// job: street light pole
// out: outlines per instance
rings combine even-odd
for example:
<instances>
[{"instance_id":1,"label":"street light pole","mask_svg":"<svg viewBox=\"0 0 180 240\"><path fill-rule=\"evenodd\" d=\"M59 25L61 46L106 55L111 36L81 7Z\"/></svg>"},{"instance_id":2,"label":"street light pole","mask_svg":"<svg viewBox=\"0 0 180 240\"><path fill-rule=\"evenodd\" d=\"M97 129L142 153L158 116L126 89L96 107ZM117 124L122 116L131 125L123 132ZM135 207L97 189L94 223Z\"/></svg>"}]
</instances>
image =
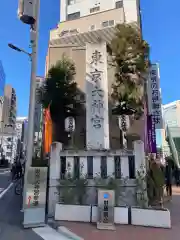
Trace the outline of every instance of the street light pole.
<instances>
[{"instance_id":1,"label":"street light pole","mask_svg":"<svg viewBox=\"0 0 180 240\"><path fill-rule=\"evenodd\" d=\"M37 63L37 59L38 41L39 21L39 14L40 4L40 0L38 0L36 4L36 21L34 25L32 26L31 31L31 43L32 47L31 62L32 60L31 71L30 90L29 108L28 121L28 129L27 146L28 144L27 151L27 163L26 167L28 168L31 166L33 153L34 135L34 120L35 104L36 84L36 79Z\"/></svg>"},{"instance_id":2,"label":"street light pole","mask_svg":"<svg viewBox=\"0 0 180 240\"><path fill-rule=\"evenodd\" d=\"M25 169L24 184L23 203L23 207L25 210L26 198L27 184L27 180L28 170L32 163L33 152L34 138L34 121L35 105L35 101L36 83L36 79L37 63L37 59L38 41L39 21L39 20L40 0L37 0L36 11L36 20L35 24L31 27L31 43L32 47L31 60L31 70L30 89L29 107L28 122L28 130L27 139L26 156Z\"/></svg>"},{"instance_id":3,"label":"street light pole","mask_svg":"<svg viewBox=\"0 0 180 240\"><path fill-rule=\"evenodd\" d=\"M22 52L29 56L30 60L32 60L32 54L28 52L23 49L16 46L10 43L7 45L12 49L19 52Z\"/></svg>"}]
</instances>

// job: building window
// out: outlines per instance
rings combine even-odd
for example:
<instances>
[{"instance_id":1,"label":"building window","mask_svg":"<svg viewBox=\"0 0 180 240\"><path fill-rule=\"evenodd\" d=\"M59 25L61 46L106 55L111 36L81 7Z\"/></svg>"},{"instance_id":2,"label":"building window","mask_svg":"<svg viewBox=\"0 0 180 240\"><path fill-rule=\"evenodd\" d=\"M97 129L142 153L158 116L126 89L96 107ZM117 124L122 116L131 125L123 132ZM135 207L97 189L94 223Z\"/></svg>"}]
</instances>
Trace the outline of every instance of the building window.
<instances>
[{"instance_id":1,"label":"building window","mask_svg":"<svg viewBox=\"0 0 180 240\"><path fill-rule=\"evenodd\" d=\"M114 20L110 20L109 22L109 26L114 26Z\"/></svg>"},{"instance_id":2,"label":"building window","mask_svg":"<svg viewBox=\"0 0 180 240\"><path fill-rule=\"evenodd\" d=\"M107 160L106 156L101 156L101 178L106 179L107 177Z\"/></svg>"},{"instance_id":3,"label":"building window","mask_svg":"<svg viewBox=\"0 0 180 240\"><path fill-rule=\"evenodd\" d=\"M102 27L104 28L110 26L114 26L115 25L115 21L113 20L108 20L110 21L106 21L102 22Z\"/></svg>"},{"instance_id":4,"label":"building window","mask_svg":"<svg viewBox=\"0 0 180 240\"><path fill-rule=\"evenodd\" d=\"M104 21L103 23L102 21L102 26L104 27L108 27L109 23L108 25L108 21Z\"/></svg>"},{"instance_id":5,"label":"building window","mask_svg":"<svg viewBox=\"0 0 180 240\"><path fill-rule=\"evenodd\" d=\"M98 6L96 7L94 7L90 9L90 13L94 13L100 11L100 7Z\"/></svg>"},{"instance_id":6,"label":"building window","mask_svg":"<svg viewBox=\"0 0 180 240\"><path fill-rule=\"evenodd\" d=\"M88 179L93 179L93 156L87 156L87 175Z\"/></svg>"},{"instance_id":7,"label":"building window","mask_svg":"<svg viewBox=\"0 0 180 240\"><path fill-rule=\"evenodd\" d=\"M13 156L12 155L12 153L10 152L6 152L6 156L9 157Z\"/></svg>"},{"instance_id":8,"label":"building window","mask_svg":"<svg viewBox=\"0 0 180 240\"><path fill-rule=\"evenodd\" d=\"M11 141L11 140L10 136L8 139L7 137L7 141Z\"/></svg>"},{"instance_id":9,"label":"building window","mask_svg":"<svg viewBox=\"0 0 180 240\"><path fill-rule=\"evenodd\" d=\"M123 1L121 0L122 1L118 1L115 3L115 7L118 8L123 8Z\"/></svg>"},{"instance_id":10,"label":"building window","mask_svg":"<svg viewBox=\"0 0 180 240\"><path fill-rule=\"evenodd\" d=\"M121 177L121 163L120 156L115 156L114 159L115 173L115 177L116 179L120 179Z\"/></svg>"},{"instance_id":11,"label":"building window","mask_svg":"<svg viewBox=\"0 0 180 240\"><path fill-rule=\"evenodd\" d=\"M75 179L79 179L80 177L80 160L78 156L75 156L74 159L74 177Z\"/></svg>"},{"instance_id":12,"label":"building window","mask_svg":"<svg viewBox=\"0 0 180 240\"><path fill-rule=\"evenodd\" d=\"M75 0L67 0L67 4L70 5L75 4Z\"/></svg>"},{"instance_id":13,"label":"building window","mask_svg":"<svg viewBox=\"0 0 180 240\"><path fill-rule=\"evenodd\" d=\"M135 157L133 156L128 156L129 171L129 178L131 179L135 179Z\"/></svg>"},{"instance_id":14,"label":"building window","mask_svg":"<svg viewBox=\"0 0 180 240\"><path fill-rule=\"evenodd\" d=\"M62 157L64 156L60 157L61 163L61 171L60 178L63 179L65 178L66 170L66 157Z\"/></svg>"},{"instance_id":15,"label":"building window","mask_svg":"<svg viewBox=\"0 0 180 240\"><path fill-rule=\"evenodd\" d=\"M74 20L80 18L80 12L74 12L76 13L68 14L67 19L70 20Z\"/></svg>"}]
</instances>

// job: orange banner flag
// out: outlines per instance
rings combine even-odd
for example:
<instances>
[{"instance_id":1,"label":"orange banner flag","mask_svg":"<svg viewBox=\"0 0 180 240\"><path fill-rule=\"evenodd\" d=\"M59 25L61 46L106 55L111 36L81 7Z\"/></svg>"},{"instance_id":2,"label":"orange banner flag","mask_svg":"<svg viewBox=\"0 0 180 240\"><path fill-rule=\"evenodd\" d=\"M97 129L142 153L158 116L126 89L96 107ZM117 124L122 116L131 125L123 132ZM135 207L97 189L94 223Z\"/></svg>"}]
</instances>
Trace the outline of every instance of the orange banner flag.
<instances>
[{"instance_id":1,"label":"orange banner flag","mask_svg":"<svg viewBox=\"0 0 180 240\"><path fill-rule=\"evenodd\" d=\"M48 107L48 108L44 110L44 153L46 154L50 152L50 150L52 142L52 122L50 112L50 107Z\"/></svg>"}]
</instances>

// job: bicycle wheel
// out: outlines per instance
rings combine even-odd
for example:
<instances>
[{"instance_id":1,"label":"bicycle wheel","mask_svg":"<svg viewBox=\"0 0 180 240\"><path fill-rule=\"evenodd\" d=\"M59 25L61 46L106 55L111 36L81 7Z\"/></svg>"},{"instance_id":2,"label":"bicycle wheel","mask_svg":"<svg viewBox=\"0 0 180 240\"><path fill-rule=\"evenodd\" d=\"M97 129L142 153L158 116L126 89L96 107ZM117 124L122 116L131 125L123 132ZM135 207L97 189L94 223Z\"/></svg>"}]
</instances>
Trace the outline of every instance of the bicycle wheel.
<instances>
[{"instance_id":1,"label":"bicycle wheel","mask_svg":"<svg viewBox=\"0 0 180 240\"><path fill-rule=\"evenodd\" d=\"M20 195L21 193L22 188L21 183L21 181L19 181L15 187L15 193L16 195Z\"/></svg>"}]
</instances>

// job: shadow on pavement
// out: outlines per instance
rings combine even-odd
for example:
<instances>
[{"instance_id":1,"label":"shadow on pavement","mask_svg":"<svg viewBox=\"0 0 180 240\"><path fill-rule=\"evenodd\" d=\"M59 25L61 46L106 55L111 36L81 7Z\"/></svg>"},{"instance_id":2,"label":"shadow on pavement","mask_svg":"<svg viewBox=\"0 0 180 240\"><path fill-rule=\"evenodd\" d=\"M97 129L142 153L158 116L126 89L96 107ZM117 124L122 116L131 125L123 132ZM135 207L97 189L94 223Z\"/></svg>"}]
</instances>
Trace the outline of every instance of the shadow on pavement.
<instances>
[{"instance_id":1,"label":"shadow on pavement","mask_svg":"<svg viewBox=\"0 0 180 240\"><path fill-rule=\"evenodd\" d=\"M1 222L13 225L17 225L20 226L22 221L22 213L20 212L22 201L21 196L15 195L14 192L14 186L2 197L4 198L0 199L0 224Z\"/></svg>"},{"instance_id":2,"label":"shadow on pavement","mask_svg":"<svg viewBox=\"0 0 180 240\"><path fill-rule=\"evenodd\" d=\"M22 225L23 215L20 211L22 204L22 197L20 196L15 195L14 190L14 185L5 195L1 200L0 198L0 240L12 240L16 239L21 240L43 240L31 230L30 229L24 230Z\"/></svg>"}]
</instances>

